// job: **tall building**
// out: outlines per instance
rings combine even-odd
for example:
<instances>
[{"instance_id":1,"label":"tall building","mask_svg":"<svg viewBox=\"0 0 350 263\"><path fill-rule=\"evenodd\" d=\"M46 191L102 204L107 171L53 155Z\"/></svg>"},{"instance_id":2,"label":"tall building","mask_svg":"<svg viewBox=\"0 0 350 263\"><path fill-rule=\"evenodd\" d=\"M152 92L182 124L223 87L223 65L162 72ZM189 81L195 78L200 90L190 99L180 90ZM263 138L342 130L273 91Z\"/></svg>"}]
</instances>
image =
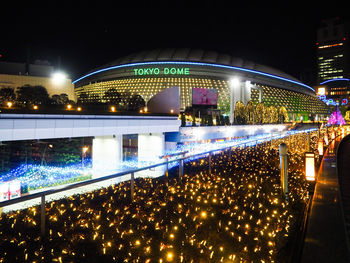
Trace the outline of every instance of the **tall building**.
<instances>
[{"instance_id":1,"label":"tall building","mask_svg":"<svg viewBox=\"0 0 350 263\"><path fill-rule=\"evenodd\" d=\"M318 76L318 85L328 80L334 79L349 78L350 76L350 59L349 28L349 23L343 23L339 18L332 18L324 21L322 27L319 28L317 32L317 54Z\"/></svg>"}]
</instances>

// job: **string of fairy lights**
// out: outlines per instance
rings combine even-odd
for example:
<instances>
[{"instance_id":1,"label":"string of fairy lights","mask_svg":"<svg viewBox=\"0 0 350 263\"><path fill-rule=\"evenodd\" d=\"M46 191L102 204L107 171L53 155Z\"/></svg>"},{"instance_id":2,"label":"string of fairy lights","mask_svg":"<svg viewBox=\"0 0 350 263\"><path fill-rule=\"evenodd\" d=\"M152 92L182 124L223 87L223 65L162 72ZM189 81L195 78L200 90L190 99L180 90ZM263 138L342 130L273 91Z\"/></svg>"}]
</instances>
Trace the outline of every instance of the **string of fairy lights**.
<instances>
[{"instance_id":1,"label":"string of fairy lights","mask_svg":"<svg viewBox=\"0 0 350 263\"><path fill-rule=\"evenodd\" d=\"M44 239L40 237L40 207L34 207L1 215L0 222L1 247L0 262L163 262L278 262L289 255L289 241L295 230L297 220L309 197L307 189L309 183L305 180L303 159L306 148L307 134L300 133L251 146L229 148L214 155L212 159L212 173L208 173L208 157L189 161L185 165L185 174L181 179L175 176L177 169L173 169L174 176L155 178L138 178L135 182L135 194L132 201L130 194L130 182L124 182L87 193L51 202L46 204L47 235ZM278 146L282 141L288 145L289 177L289 197L288 202L281 196ZM310 151L316 151L318 135L314 130L310 135Z\"/></svg>"}]
</instances>

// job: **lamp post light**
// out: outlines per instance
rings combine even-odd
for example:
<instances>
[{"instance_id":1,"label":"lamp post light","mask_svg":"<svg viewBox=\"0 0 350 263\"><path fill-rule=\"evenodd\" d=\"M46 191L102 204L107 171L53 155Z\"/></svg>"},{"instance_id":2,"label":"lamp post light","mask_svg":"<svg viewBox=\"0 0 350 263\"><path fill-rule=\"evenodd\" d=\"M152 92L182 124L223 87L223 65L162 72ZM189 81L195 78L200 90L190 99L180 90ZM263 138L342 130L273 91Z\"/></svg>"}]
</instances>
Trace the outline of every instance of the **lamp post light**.
<instances>
[{"instance_id":1,"label":"lamp post light","mask_svg":"<svg viewBox=\"0 0 350 263\"><path fill-rule=\"evenodd\" d=\"M7 101L7 107L10 108L13 106L13 103L9 101L8 103Z\"/></svg>"},{"instance_id":2,"label":"lamp post light","mask_svg":"<svg viewBox=\"0 0 350 263\"><path fill-rule=\"evenodd\" d=\"M305 172L306 180L309 181L315 181L316 177L315 168L315 154L311 152L306 152L305 155Z\"/></svg>"}]
</instances>

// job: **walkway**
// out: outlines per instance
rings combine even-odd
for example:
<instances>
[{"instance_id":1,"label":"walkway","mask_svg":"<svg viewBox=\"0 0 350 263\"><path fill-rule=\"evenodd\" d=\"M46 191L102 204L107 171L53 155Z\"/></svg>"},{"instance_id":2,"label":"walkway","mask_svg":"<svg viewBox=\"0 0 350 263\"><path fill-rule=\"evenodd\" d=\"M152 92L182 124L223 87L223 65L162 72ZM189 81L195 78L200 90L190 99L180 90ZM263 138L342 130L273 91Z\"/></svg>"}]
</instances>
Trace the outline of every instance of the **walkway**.
<instances>
[{"instance_id":1,"label":"walkway","mask_svg":"<svg viewBox=\"0 0 350 263\"><path fill-rule=\"evenodd\" d=\"M345 227L341 207L338 179L336 171L336 151L339 141L333 143L326 152L320 168L319 173L311 206L306 233L304 247L301 262L306 263L313 262L321 263L325 262L330 263L336 263L349 262L346 241Z\"/></svg>"}]
</instances>

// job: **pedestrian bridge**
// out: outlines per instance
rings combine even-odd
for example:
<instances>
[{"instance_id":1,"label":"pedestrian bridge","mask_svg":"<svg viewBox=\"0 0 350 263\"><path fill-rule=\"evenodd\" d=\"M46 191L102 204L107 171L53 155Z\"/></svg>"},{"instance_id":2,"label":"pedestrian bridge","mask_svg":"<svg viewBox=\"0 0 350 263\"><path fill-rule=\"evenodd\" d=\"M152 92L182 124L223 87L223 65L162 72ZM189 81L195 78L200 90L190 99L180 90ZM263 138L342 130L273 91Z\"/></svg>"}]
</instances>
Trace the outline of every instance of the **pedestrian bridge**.
<instances>
[{"instance_id":1,"label":"pedestrian bridge","mask_svg":"<svg viewBox=\"0 0 350 263\"><path fill-rule=\"evenodd\" d=\"M98 172L107 169L113 169L119 165L122 161L123 135L132 134L138 134L138 161L148 161L163 155L165 150L165 133L170 132L178 132L181 123L177 116L160 116L140 115L136 116L126 115L72 115L66 114L62 115L56 114L0 114L0 141L9 141L32 140L51 139L81 137L94 137L92 145L92 155L93 169Z\"/></svg>"},{"instance_id":2,"label":"pedestrian bridge","mask_svg":"<svg viewBox=\"0 0 350 263\"><path fill-rule=\"evenodd\" d=\"M146 115L137 116L125 115L121 116L111 115L85 115L53 114L0 114L0 141L36 140L45 139L105 136L113 135L136 134L162 133L167 132L178 132L180 124L177 116L152 116Z\"/></svg>"}]
</instances>

